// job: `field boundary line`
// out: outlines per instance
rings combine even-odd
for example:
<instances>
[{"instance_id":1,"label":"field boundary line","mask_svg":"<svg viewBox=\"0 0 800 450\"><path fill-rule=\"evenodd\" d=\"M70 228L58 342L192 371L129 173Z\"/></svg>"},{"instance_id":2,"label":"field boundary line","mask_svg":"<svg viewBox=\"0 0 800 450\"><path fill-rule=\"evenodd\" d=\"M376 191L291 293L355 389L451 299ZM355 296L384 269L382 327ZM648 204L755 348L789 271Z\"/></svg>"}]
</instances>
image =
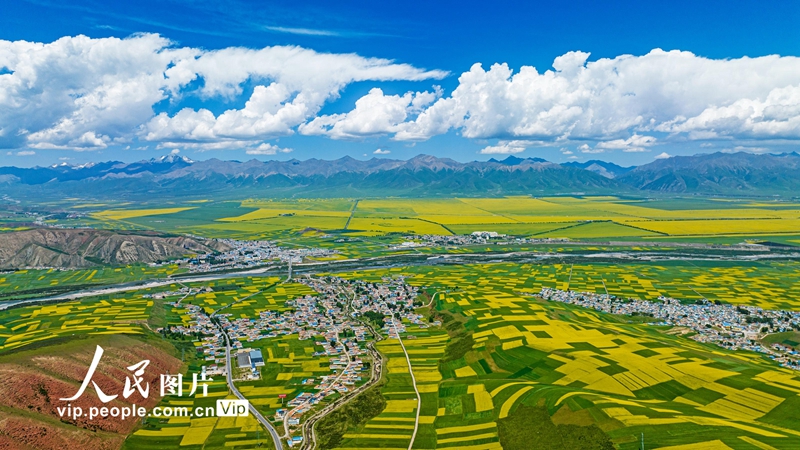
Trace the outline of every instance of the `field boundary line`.
<instances>
[{"instance_id":1,"label":"field boundary line","mask_svg":"<svg viewBox=\"0 0 800 450\"><path fill-rule=\"evenodd\" d=\"M343 230L347 230L357 208L358 204L360 201L360 199L356 199L351 209L350 214L343 229Z\"/></svg>"},{"instance_id":2,"label":"field boundary line","mask_svg":"<svg viewBox=\"0 0 800 450\"><path fill-rule=\"evenodd\" d=\"M504 217L505 218L514 221L514 223L526 223L507 215L500 213L491 211L484 208L479 207L468 202L461 198L455 198L459 201L469 206L488 213L494 216Z\"/></svg>"},{"instance_id":3,"label":"field boundary line","mask_svg":"<svg viewBox=\"0 0 800 450\"><path fill-rule=\"evenodd\" d=\"M440 226L446 230L452 234L450 235L458 235L457 233L453 232L450 228L443 224L439 223L429 220L418 217L413 217L415 218L408 218L410 219L414 219L433 224Z\"/></svg>"},{"instance_id":4,"label":"field boundary line","mask_svg":"<svg viewBox=\"0 0 800 450\"><path fill-rule=\"evenodd\" d=\"M548 233L554 232L581 226L591 222L579 222L577 223L571 223L571 225L556 228L532 234L529 236L538 236L543 234ZM559 223L557 222L524 222L527 223Z\"/></svg>"}]
</instances>

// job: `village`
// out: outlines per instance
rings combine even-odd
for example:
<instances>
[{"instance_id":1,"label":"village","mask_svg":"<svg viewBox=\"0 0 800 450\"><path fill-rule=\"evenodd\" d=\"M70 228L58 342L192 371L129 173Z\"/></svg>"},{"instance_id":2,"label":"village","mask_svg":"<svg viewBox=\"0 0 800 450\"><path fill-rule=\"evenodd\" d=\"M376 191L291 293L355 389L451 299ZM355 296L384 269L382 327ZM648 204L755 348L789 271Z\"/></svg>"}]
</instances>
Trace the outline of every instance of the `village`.
<instances>
[{"instance_id":1,"label":"village","mask_svg":"<svg viewBox=\"0 0 800 450\"><path fill-rule=\"evenodd\" d=\"M714 344L730 350L747 350L762 353L785 367L800 371L800 352L788 346L777 343L768 345L762 343L760 339L767 334L800 330L800 311L766 310L753 306L723 304L703 299L693 303L683 303L678 299L661 296L658 302L635 299L622 299L611 295L543 288L539 294L543 299L571 304L607 313L634 316L647 316L657 320L653 325L664 325L687 328L695 333L687 336L695 341Z\"/></svg>"},{"instance_id":2,"label":"village","mask_svg":"<svg viewBox=\"0 0 800 450\"><path fill-rule=\"evenodd\" d=\"M406 331L404 321L426 327L440 324L425 322L423 316L415 312L415 307L421 306L418 288L407 285L403 278L386 278L376 283L332 277L313 278L305 277L295 281L308 285L317 295L307 295L286 301L282 310L261 310L256 318L245 318L224 312L224 307L211 315L200 306L181 302L192 290L185 287L178 291L164 293L160 295L182 295L179 300L169 303L170 306L184 308L189 318L189 323L156 330L161 333L188 336L198 340L198 350L207 364L203 369L208 376L227 375L226 346L225 332L230 340L233 374L236 381L260 380L262 367L269 362L255 343L262 340L295 335L298 340L313 340L317 349L312 356L327 359L329 374L301 379L302 391L286 402L286 406L276 410L271 420L284 423L291 446L302 442L302 436L291 437L291 430L301 424L302 417L328 397L335 394L345 395L368 380L372 356L368 354L366 343L375 338L375 325L392 340Z\"/></svg>"},{"instance_id":3,"label":"village","mask_svg":"<svg viewBox=\"0 0 800 450\"><path fill-rule=\"evenodd\" d=\"M197 255L179 259L149 264L154 267L163 265L174 264L187 267L190 273L202 273L236 269L237 270L248 269L262 266L271 261L278 261L284 263L300 263L309 257L315 258L331 256L339 250L316 248L294 248L290 249L277 246L274 242L257 240L252 241L229 239L221 239L220 242L232 249L220 252ZM202 238L190 235L198 239Z\"/></svg>"},{"instance_id":4,"label":"village","mask_svg":"<svg viewBox=\"0 0 800 450\"><path fill-rule=\"evenodd\" d=\"M555 243L565 243L571 241L566 238L533 238L513 237L493 231L475 231L469 234L437 235L433 234L404 236L404 241L399 244L392 247L395 250L406 249L420 247L452 247L489 244L506 245L540 244Z\"/></svg>"}]
</instances>

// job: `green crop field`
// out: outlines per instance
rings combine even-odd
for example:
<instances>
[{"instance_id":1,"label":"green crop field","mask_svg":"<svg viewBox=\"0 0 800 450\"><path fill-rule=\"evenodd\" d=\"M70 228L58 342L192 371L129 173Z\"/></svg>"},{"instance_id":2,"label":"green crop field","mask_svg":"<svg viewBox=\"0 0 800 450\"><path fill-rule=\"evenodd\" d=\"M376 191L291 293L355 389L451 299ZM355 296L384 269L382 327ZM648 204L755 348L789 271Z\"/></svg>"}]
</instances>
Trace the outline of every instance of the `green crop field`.
<instances>
[{"instance_id":1,"label":"green crop field","mask_svg":"<svg viewBox=\"0 0 800 450\"><path fill-rule=\"evenodd\" d=\"M425 289L434 299L434 308L421 310L443 326L422 328L410 324L403 337L421 398L415 448L501 449L508 435L504 424L517 420L516 411L543 407L552 418L551 428L577 424L570 430L587 439L608 439L621 449L637 449L639 435L655 446L697 445L707 447L723 445L733 448L769 445L775 448L791 448L800 431L796 424L800 377L755 353L727 351L670 333L668 328L652 326L567 305L544 302L531 296L544 286L649 299L665 295L692 301L700 298L786 309L800 309L800 266L793 262L694 262L665 261L658 264L489 264L440 267L404 267L339 274L347 278L377 281L388 275L408 275L407 282ZM3 313L1 353L76 335L149 334L148 326L187 325L187 305L197 305L209 313L224 307L235 318L255 319L262 310L286 310L285 301L314 292L302 283L280 283L276 277L247 277L188 284L196 293L184 297L181 308L167 305L179 296L152 299L141 296L180 288L175 284L155 290L84 299L80 301L17 308ZM398 341L386 338L376 346L387 359L385 379L379 390L386 403L382 411L347 430L336 447L344 449L407 448L417 413L417 401L404 355ZM238 382L241 391L267 416L280 407L279 393L292 397L304 391L303 380L327 373L327 360L312 356L321 348L292 334L245 343L245 347L262 349L266 361L259 380ZM251 419L150 417L126 440L125 448L214 448L225 445L252 446L265 436ZM229 394L221 378L210 385L211 397L165 398L161 406L207 406ZM191 339L172 343L190 351L184 371L188 374L207 363L195 358Z\"/></svg>"},{"instance_id":2,"label":"green crop field","mask_svg":"<svg viewBox=\"0 0 800 450\"><path fill-rule=\"evenodd\" d=\"M138 334L143 332L141 325L148 320L153 301L136 296L125 298L100 297L87 300L61 303L49 305L23 307L4 311L0 317L0 351L3 351L58 337L80 334L98 335L103 334Z\"/></svg>"},{"instance_id":3,"label":"green crop field","mask_svg":"<svg viewBox=\"0 0 800 450\"><path fill-rule=\"evenodd\" d=\"M123 283L165 277L186 271L173 264L152 267L141 265L132 265L120 267L98 267L94 269L74 270L39 269L23 269L0 273L0 301L10 297L18 299L29 297L38 297L43 294L74 290L92 286Z\"/></svg>"},{"instance_id":4,"label":"green crop field","mask_svg":"<svg viewBox=\"0 0 800 450\"><path fill-rule=\"evenodd\" d=\"M214 201L155 204L126 210L125 205L77 204L96 223L110 228L151 229L213 237L248 239L290 239L311 229L343 236L366 237L393 234L468 234L474 231L494 231L508 235L592 240L615 239L638 240L675 238L708 242L729 237L766 239L788 241L800 239L800 209L794 203L745 200L715 201L711 199L643 199L602 196L586 197L547 197L537 198L521 196L501 198L405 199L323 199Z\"/></svg>"},{"instance_id":5,"label":"green crop field","mask_svg":"<svg viewBox=\"0 0 800 450\"><path fill-rule=\"evenodd\" d=\"M665 295L692 304L700 299L800 312L800 263L788 253L800 242L800 209L792 203L702 199L641 199L610 197L511 197L447 199L307 199L182 202L140 205L76 203L92 223L109 228L148 229L221 238L268 239L285 248L327 248L338 252L309 262L392 256L383 268L332 274L349 279L376 282L399 275L434 299L432 308L419 308L430 326L407 323L402 337L410 367L398 339L384 339L374 344L386 360L382 381L341 409L351 415L337 431L323 421L317 423L326 449L407 449L415 429L414 448L485 450L519 448L539 436L549 436L567 447L638 449L643 435L647 448L795 448L800 435L800 376L758 353L728 350L689 339L684 330L645 323L648 318L616 316L540 299L534 294L549 288L653 300ZM81 339L90 340L116 335L159 342L181 356L187 376L221 360L208 361L198 336L156 333L156 329L191 325L193 305L210 315L220 311L230 319L258 320L262 311L288 312L287 300L317 294L305 284L253 275L212 281L174 283L167 286L52 304L29 305L0 312L0 362ZM280 335L241 343L244 348L261 349L265 360L258 379L236 381L240 390L266 417L273 417L284 393L289 400L310 388L303 380L329 375L329 357L314 355L324 349L312 339L300 340L297 334ZM270 443L264 430L251 418L148 418L134 428L123 448L253 448ZM17 299L96 286L159 278L182 272L176 265L111 267L83 270L28 269L0 273L0 298ZM520 237L565 238L574 241L520 242L402 247L407 235L469 234L474 231L494 231ZM210 384L210 397L161 398L160 406L211 406L220 398L231 398L221 375ZM713 252L747 240L782 245L774 258L754 258L740 247L724 258ZM758 338L767 345L800 346L796 330ZM428 263L426 258L444 254L451 258L475 257L481 264L447 264L447 257ZM509 262L504 253L525 253L524 262ZM720 248L693 248L684 243L717 243ZM336 265L319 265L318 272L334 272ZM537 416L536 428L520 427ZM334 393L323 404L342 398ZM413 256L416 266L402 261Z\"/></svg>"},{"instance_id":6,"label":"green crop field","mask_svg":"<svg viewBox=\"0 0 800 450\"><path fill-rule=\"evenodd\" d=\"M423 397L417 448L501 448L497 430L498 423L512 416L521 405L547 408L556 423L594 425L604 431L619 448L637 449L641 432L652 448L692 444L711 449L717 440L731 448L770 445L776 448L791 448L800 432L796 424L800 377L755 353L726 351L669 334L665 328L625 322L614 316L520 296L520 291L539 288L540 284L565 283L570 273L570 266L549 266L550 282L535 267L511 267L499 264L448 269L422 269L408 282L450 293L439 293L433 315L452 317L451 340L421 341L427 355L447 346L444 356L438 356L438 373L425 374L426 384L417 382L437 398L436 414ZM399 383L399 389L407 395L359 430L351 430L342 448L405 448L409 439L401 425L411 417L415 404L407 401L408 384ZM345 274L357 279L374 279L385 275L384 270ZM630 293L644 297L654 295L646 280ZM389 367L389 380L401 373L402 363ZM459 352L457 342L468 337L473 345ZM624 273L609 279L608 284L622 283L627 278ZM376 425L391 417L393 426L384 431ZM614 274L617 268L595 269L591 274ZM385 392L387 400L397 398L394 390ZM410 351L416 340L406 339ZM397 350L386 349L391 358ZM435 337L435 329L425 331ZM589 266L578 270L586 274ZM427 361L419 362L423 371ZM382 440L393 444L377 445Z\"/></svg>"},{"instance_id":7,"label":"green crop field","mask_svg":"<svg viewBox=\"0 0 800 450\"><path fill-rule=\"evenodd\" d=\"M340 448L408 448L416 415L417 401L405 356L398 341L394 340L384 340L376 346L387 358L386 382L381 388L381 392L386 400L386 407L381 413L365 423L357 430L350 430L345 435ZM404 340L421 398L420 419L420 426L415 442L416 448L434 448L436 440L436 431L433 425L439 411L438 387L442 377L438 369L438 362L444 353L448 338L447 334L438 329L421 329L415 326L409 326Z\"/></svg>"}]
</instances>

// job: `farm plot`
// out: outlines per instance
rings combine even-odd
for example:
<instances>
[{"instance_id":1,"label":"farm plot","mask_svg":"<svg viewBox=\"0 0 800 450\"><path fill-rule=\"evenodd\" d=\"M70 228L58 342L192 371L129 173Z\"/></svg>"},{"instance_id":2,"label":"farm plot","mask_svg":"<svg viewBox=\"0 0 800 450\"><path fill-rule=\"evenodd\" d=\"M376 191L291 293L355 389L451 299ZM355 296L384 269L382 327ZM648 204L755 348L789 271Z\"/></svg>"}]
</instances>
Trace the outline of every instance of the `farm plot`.
<instances>
[{"instance_id":1,"label":"farm plot","mask_svg":"<svg viewBox=\"0 0 800 450\"><path fill-rule=\"evenodd\" d=\"M800 379L795 372L780 367L758 354L729 351L666 333L664 328L630 323L617 317L567 305L543 302L519 294L547 285L614 290L630 286L630 292L643 297L665 293L687 280L695 280L714 269L724 273L729 267L664 266L643 273L644 265L626 269L615 266L520 266L501 264L438 268L410 268L399 271L411 276L406 281L438 292L435 310L454 316L474 343L461 358L440 359L437 412L432 424L433 434L419 442L419 448L501 448L502 442L497 423L511 417L520 406L545 407L555 422L600 426L621 449L636 449L638 436L643 432L653 448L681 445L704 445L715 440L731 448L745 448L749 445L791 448L800 434L797 409ZM416 406L410 395L394 398L395 392L387 390L386 399L392 401L382 415L393 426L377 427L379 420L370 421L370 427L353 432L341 448L373 448L378 447L405 448L409 441L401 439ZM770 265L771 281L754 279L765 273L753 267L751 290L767 290L798 268L794 265ZM384 270L345 274L365 280L399 272ZM390 377L398 375L405 361L389 365ZM385 349L390 356L398 354L392 348ZM407 391L407 383L398 389Z\"/></svg>"},{"instance_id":2,"label":"farm plot","mask_svg":"<svg viewBox=\"0 0 800 450\"><path fill-rule=\"evenodd\" d=\"M147 321L154 301L135 294L124 297L118 296L103 296L80 301L23 307L4 311L0 318L0 352L61 336L71 336L77 334L140 334L144 332L141 325Z\"/></svg>"},{"instance_id":3,"label":"farm plot","mask_svg":"<svg viewBox=\"0 0 800 450\"><path fill-rule=\"evenodd\" d=\"M258 317L260 312L268 309L281 311L285 309L283 305L287 300L304 295L314 295L315 292L302 283L286 283L278 284L282 279L275 277L247 277L226 279L199 284L188 284L201 291L186 298L184 302L202 307L209 314L224 307L228 307L224 312L233 314L233 319L244 318L254 319Z\"/></svg>"},{"instance_id":4,"label":"farm plot","mask_svg":"<svg viewBox=\"0 0 800 450\"><path fill-rule=\"evenodd\" d=\"M0 274L0 298L7 297L23 298L60 288L88 285L112 284L163 277L184 271L176 265L166 265L154 267L139 265L130 265L122 267L100 267L93 269L67 270L49 269L26 269Z\"/></svg>"},{"instance_id":5,"label":"farm plot","mask_svg":"<svg viewBox=\"0 0 800 450\"><path fill-rule=\"evenodd\" d=\"M386 383L381 389L381 393L386 399L387 405L383 412L370 420L361 429L349 430L340 446L344 448L408 448L413 431L417 413L417 400L405 355L397 340L389 339L377 343L378 350L387 357L386 370ZM414 448L427 449L436 448L436 431L434 423L437 417L439 384L442 378L438 368L438 362L445 350L448 335L440 330L419 327L410 325L402 338L410 359L412 368L421 399L419 428L414 443Z\"/></svg>"},{"instance_id":6,"label":"farm plot","mask_svg":"<svg viewBox=\"0 0 800 450\"><path fill-rule=\"evenodd\" d=\"M183 408L195 417L178 417L148 416L142 426L127 438L123 449L152 449L175 448L187 449L235 447L254 448L259 445L270 445L271 441L254 417L250 415L242 417L209 417L205 412L214 409L218 399L232 399L237 398L229 393L224 376L215 376L208 382L207 396L203 396L199 390L194 396L187 395L191 390L192 376L184 374L183 396L165 396L159 404L159 407ZM187 374L197 373L201 372L201 362L194 360L188 367ZM199 417L195 414L199 409L205 417Z\"/></svg>"},{"instance_id":7,"label":"farm plot","mask_svg":"<svg viewBox=\"0 0 800 450\"><path fill-rule=\"evenodd\" d=\"M737 304L747 304L769 309L800 309L800 264L792 261L767 263L698 261L688 264L677 261L664 261L657 264L543 264L539 265L491 264L452 267L443 272L427 267L412 267L403 270L410 276L409 282L423 286L430 282L429 286L472 294L469 290L475 287L530 294L538 293L543 287L605 293L624 298L656 299L661 295L688 301L694 301L703 298Z\"/></svg>"},{"instance_id":8,"label":"farm plot","mask_svg":"<svg viewBox=\"0 0 800 450\"><path fill-rule=\"evenodd\" d=\"M159 205L150 209L119 209L94 211L91 218L125 228L143 228L196 234L209 237L223 237L244 239L269 239L289 236L310 229L339 233L347 226L350 236L377 236L395 233L406 234L466 234L476 231L491 231L518 236L565 237L574 239L653 238L676 236L685 238L739 236L782 236L800 233L800 208L790 203L754 203L746 200L727 202L698 199L647 200L610 197L549 197L537 198L522 196L505 198L439 199L360 199L323 199L216 201L178 205ZM351 213L354 219L347 223Z\"/></svg>"}]
</instances>

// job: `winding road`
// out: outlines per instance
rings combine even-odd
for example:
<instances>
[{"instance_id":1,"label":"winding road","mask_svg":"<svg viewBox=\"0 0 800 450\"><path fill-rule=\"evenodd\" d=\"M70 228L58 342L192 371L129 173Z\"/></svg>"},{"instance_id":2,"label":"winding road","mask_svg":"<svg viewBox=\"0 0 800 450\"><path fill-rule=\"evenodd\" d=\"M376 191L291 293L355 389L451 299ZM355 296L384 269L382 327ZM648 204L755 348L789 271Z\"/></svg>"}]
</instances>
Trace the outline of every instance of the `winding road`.
<instances>
[{"instance_id":1,"label":"winding road","mask_svg":"<svg viewBox=\"0 0 800 450\"><path fill-rule=\"evenodd\" d=\"M241 400L248 400L236 387L233 381L232 374L231 351L231 347L228 335L224 331L221 326L218 325L218 327L224 335L226 343L226 361L227 383L232 393ZM270 434L276 449L279 450L283 450L283 444L277 431L267 419L257 410L253 404L248 402L250 412L267 430Z\"/></svg>"},{"instance_id":2,"label":"winding road","mask_svg":"<svg viewBox=\"0 0 800 450\"><path fill-rule=\"evenodd\" d=\"M365 323L376 340L367 344L367 348L372 356L372 371L371 378L364 384L354 390L344 397L340 398L318 411L304 422L302 426L303 445L299 450L312 450L316 448L316 432L314 427L317 422L335 410L351 401L363 392L376 384L382 379L384 363L383 356L374 347L374 343L380 341L384 338L375 331L371 324Z\"/></svg>"},{"instance_id":3,"label":"winding road","mask_svg":"<svg viewBox=\"0 0 800 450\"><path fill-rule=\"evenodd\" d=\"M232 376L231 347L229 337L221 325L215 322L216 325L224 337L226 342L226 377L229 388L234 395L241 400L248 400L236 387ZM267 430L271 434L276 450L283 450L282 441L276 430L268 420L257 410L253 404L248 401L249 410L253 415ZM214 311L210 316L212 318L217 315L223 310L235 304L250 298L261 293L266 290L278 284L273 282L273 284L261 290L223 306Z\"/></svg>"}]
</instances>

